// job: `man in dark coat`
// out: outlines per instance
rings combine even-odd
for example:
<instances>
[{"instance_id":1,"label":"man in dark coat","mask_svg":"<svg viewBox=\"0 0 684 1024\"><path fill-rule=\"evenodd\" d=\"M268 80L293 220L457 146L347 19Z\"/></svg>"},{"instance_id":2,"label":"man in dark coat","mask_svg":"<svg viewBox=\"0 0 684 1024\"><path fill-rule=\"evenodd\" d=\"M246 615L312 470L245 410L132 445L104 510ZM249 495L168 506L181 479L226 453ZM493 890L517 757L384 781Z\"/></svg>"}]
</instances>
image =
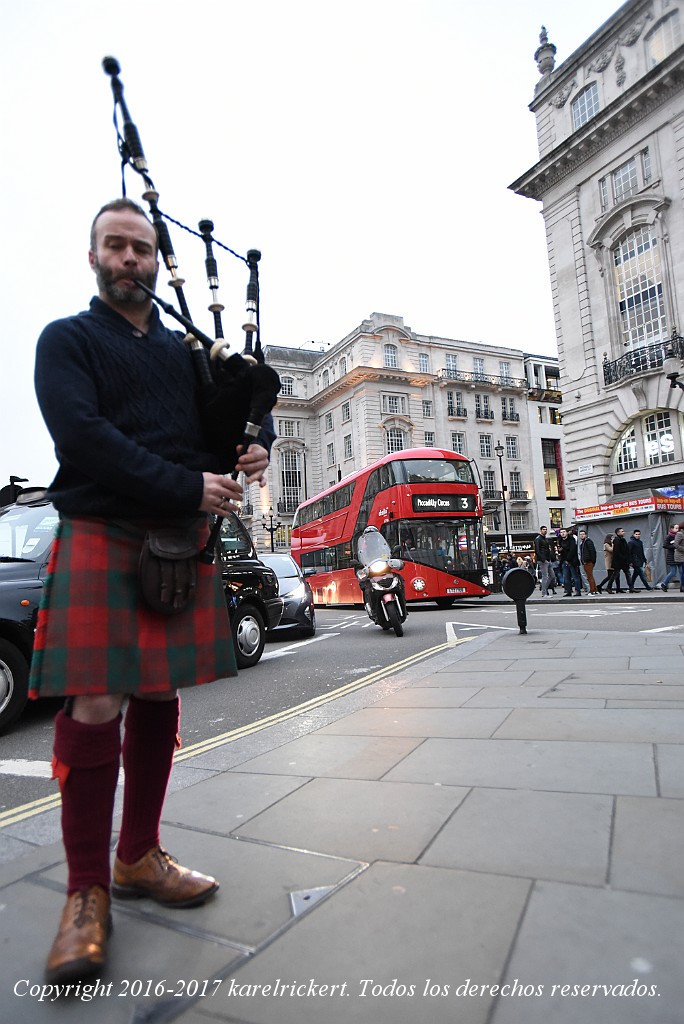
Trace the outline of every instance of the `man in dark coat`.
<instances>
[{"instance_id":1,"label":"man in dark coat","mask_svg":"<svg viewBox=\"0 0 684 1024\"><path fill-rule=\"evenodd\" d=\"M536 564L539 568L540 574L541 590L542 596L548 596L549 582L550 576L552 572L551 564L552 558L552 547L547 537L547 526L540 526L539 532L534 541L535 560Z\"/></svg>"},{"instance_id":2,"label":"man in dark coat","mask_svg":"<svg viewBox=\"0 0 684 1024\"><path fill-rule=\"evenodd\" d=\"M648 582L644 571L644 567L647 562L640 530L635 529L628 543L630 559L630 564L634 571L632 577L632 585L630 589L634 591L634 586L637 576L642 580L645 589L649 591L653 589Z\"/></svg>"},{"instance_id":3,"label":"man in dark coat","mask_svg":"<svg viewBox=\"0 0 684 1024\"><path fill-rule=\"evenodd\" d=\"M615 571L614 582L616 586L616 591L620 594L620 572L624 572L627 583L627 587L631 592L630 561L630 554L628 544L624 536L625 532L624 528L616 528L615 535L613 541L613 553L612 566Z\"/></svg>"},{"instance_id":4,"label":"man in dark coat","mask_svg":"<svg viewBox=\"0 0 684 1024\"><path fill-rule=\"evenodd\" d=\"M560 563L563 571L563 583L566 597L572 596L572 588L574 583L576 592L575 596L582 596L582 583L579 568L579 559L577 543L573 534L564 528L560 530L560 542L558 547Z\"/></svg>"},{"instance_id":5,"label":"man in dark coat","mask_svg":"<svg viewBox=\"0 0 684 1024\"><path fill-rule=\"evenodd\" d=\"M578 550L580 562L584 568L589 586L589 592L593 595L597 594L597 590L593 572L596 561L596 550L593 541L589 539L585 530L580 530Z\"/></svg>"}]
</instances>

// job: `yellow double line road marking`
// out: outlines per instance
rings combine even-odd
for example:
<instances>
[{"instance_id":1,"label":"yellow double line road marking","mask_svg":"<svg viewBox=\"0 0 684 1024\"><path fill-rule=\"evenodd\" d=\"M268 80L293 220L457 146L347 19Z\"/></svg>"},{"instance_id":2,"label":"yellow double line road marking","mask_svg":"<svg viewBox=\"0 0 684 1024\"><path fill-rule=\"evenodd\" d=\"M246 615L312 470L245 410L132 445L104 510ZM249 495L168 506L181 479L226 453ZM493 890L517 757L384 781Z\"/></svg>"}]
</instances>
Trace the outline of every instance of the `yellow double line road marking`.
<instances>
[{"instance_id":1,"label":"yellow double line road marking","mask_svg":"<svg viewBox=\"0 0 684 1024\"><path fill-rule=\"evenodd\" d=\"M174 764L183 761L288 720L297 716L316 709L332 701L370 685L444 651L473 639L473 637L462 637L424 650L326 693L257 721L183 748L174 758ZM61 802L59 792L15 808L0 813L0 829L59 807Z\"/></svg>"}]
</instances>

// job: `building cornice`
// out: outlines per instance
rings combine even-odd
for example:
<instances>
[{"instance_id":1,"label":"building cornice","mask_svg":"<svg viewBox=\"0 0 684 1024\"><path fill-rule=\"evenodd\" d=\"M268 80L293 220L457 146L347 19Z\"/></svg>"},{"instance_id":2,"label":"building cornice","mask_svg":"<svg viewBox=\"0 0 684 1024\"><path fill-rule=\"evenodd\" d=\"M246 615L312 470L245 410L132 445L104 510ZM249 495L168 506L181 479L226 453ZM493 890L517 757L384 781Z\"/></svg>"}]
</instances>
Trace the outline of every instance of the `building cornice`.
<instances>
[{"instance_id":1,"label":"building cornice","mask_svg":"<svg viewBox=\"0 0 684 1024\"><path fill-rule=\"evenodd\" d=\"M534 166L508 187L517 194L539 200L566 178L574 174L579 167L626 133L684 87L684 44L638 80L633 86L576 132L556 147Z\"/></svg>"}]
</instances>

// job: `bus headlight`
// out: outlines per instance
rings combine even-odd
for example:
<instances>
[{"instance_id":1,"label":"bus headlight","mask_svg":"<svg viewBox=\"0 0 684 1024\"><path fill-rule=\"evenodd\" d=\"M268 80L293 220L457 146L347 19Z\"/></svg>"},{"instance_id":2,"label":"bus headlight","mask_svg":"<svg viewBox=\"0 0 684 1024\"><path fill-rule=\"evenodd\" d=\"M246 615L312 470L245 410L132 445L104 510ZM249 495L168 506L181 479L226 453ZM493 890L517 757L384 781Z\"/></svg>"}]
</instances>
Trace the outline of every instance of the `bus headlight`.
<instances>
[{"instance_id":1,"label":"bus headlight","mask_svg":"<svg viewBox=\"0 0 684 1024\"><path fill-rule=\"evenodd\" d=\"M420 577L413 578L412 585L416 592L422 592L425 588L426 584L424 579Z\"/></svg>"},{"instance_id":2,"label":"bus headlight","mask_svg":"<svg viewBox=\"0 0 684 1024\"><path fill-rule=\"evenodd\" d=\"M482 584L483 586L488 588L490 584L490 580L488 575L483 574L482 577Z\"/></svg>"}]
</instances>

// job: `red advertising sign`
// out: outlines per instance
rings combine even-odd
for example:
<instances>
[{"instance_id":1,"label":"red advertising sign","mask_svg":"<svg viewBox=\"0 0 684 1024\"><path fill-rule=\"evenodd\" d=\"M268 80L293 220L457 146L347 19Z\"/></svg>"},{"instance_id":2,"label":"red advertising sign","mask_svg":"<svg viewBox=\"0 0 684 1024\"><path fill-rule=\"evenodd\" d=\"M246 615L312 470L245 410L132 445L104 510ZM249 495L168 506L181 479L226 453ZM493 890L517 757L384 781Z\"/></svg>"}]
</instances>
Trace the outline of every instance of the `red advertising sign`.
<instances>
[{"instance_id":1,"label":"red advertising sign","mask_svg":"<svg viewBox=\"0 0 684 1024\"><path fill-rule=\"evenodd\" d=\"M648 497L608 503L575 509L575 521L578 522L635 515L653 512L684 512L684 498L669 498L655 495Z\"/></svg>"}]
</instances>

